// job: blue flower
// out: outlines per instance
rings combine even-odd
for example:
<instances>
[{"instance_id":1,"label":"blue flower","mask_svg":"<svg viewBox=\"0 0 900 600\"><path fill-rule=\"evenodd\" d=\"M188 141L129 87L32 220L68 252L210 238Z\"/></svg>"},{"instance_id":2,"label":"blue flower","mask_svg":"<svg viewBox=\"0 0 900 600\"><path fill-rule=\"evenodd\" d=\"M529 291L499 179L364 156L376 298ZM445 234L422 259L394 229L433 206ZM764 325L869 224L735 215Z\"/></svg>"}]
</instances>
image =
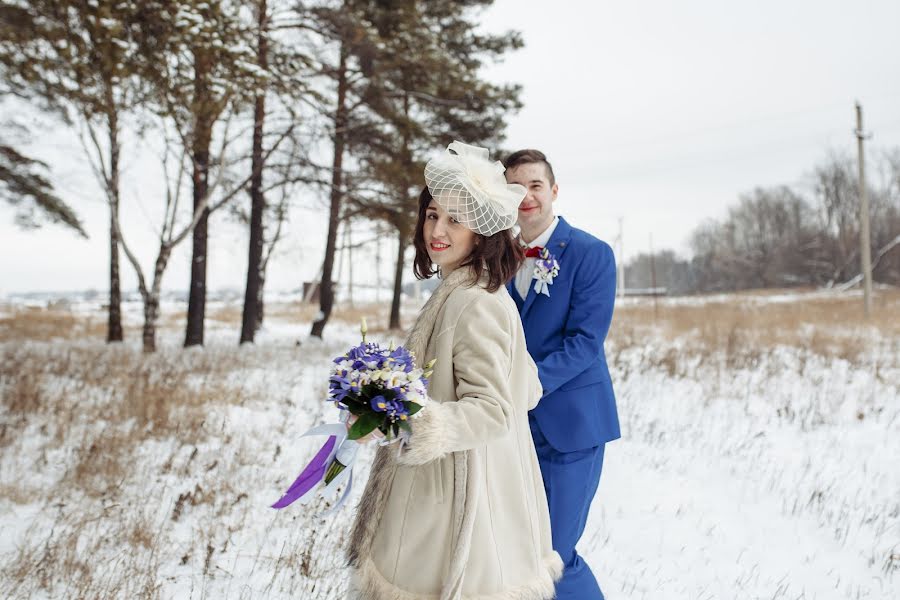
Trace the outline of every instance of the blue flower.
<instances>
[{"instance_id":1,"label":"blue flower","mask_svg":"<svg viewBox=\"0 0 900 600\"><path fill-rule=\"evenodd\" d=\"M387 411L389 416L406 420L408 413L406 406L401 401L397 400L392 400L387 402Z\"/></svg>"},{"instance_id":2,"label":"blue flower","mask_svg":"<svg viewBox=\"0 0 900 600\"><path fill-rule=\"evenodd\" d=\"M406 372L410 372L413 368L413 359L409 352L404 347L400 346L391 352L387 358L386 362L395 370L399 368Z\"/></svg>"},{"instance_id":3,"label":"blue flower","mask_svg":"<svg viewBox=\"0 0 900 600\"><path fill-rule=\"evenodd\" d=\"M546 259L536 261L539 265L548 271L553 271L553 269L558 268L558 264L554 258L551 257Z\"/></svg>"},{"instance_id":4,"label":"blue flower","mask_svg":"<svg viewBox=\"0 0 900 600\"><path fill-rule=\"evenodd\" d=\"M349 391L341 389L335 389L330 392L330 396L333 401L340 402L344 400L349 394Z\"/></svg>"},{"instance_id":5,"label":"blue flower","mask_svg":"<svg viewBox=\"0 0 900 600\"><path fill-rule=\"evenodd\" d=\"M386 412L390 406L390 402L385 399L383 395L379 395L372 398L370 402L372 409L376 412Z\"/></svg>"},{"instance_id":6,"label":"blue flower","mask_svg":"<svg viewBox=\"0 0 900 600\"><path fill-rule=\"evenodd\" d=\"M334 400L340 402L349 395L358 391L358 383L349 379L347 370L343 370L338 374L334 374L329 377L329 396Z\"/></svg>"},{"instance_id":7,"label":"blue flower","mask_svg":"<svg viewBox=\"0 0 900 600\"><path fill-rule=\"evenodd\" d=\"M366 345L360 345L352 348L348 351L347 356L347 360L359 360L367 358L369 354L368 350Z\"/></svg>"}]
</instances>

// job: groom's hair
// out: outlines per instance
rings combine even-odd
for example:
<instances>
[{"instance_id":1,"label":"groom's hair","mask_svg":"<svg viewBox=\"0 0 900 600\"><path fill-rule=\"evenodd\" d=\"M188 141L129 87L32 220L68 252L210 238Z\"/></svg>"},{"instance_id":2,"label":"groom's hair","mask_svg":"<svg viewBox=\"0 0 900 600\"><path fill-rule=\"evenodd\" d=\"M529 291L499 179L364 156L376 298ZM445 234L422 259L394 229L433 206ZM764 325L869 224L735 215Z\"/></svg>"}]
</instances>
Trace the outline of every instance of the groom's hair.
<instances>
[{"instance_id":1,"label":"groom's hair","mask_svg":"<svg viewBox=\"0 0 900 600\"><path fill-rule=\"evenodd\" d=\"M509 155L503 162L505 168L509 169L526 164L541 163L545 166L550 186L555 185L555 176L552 167L545 154L538 150L534 149L523 149Z\"/></svg>"},{"instance_id":2,"label":"groom's hair","mask_svg":"<svg viewBox=\"0 0 900 600\"><path fill-rule=\"evenodd\" d=\"M488 236L475 233L478 240L470 256L464 260L461 266L471 266L474 272L476 281L480 280L483 274L487 276L486 290L495 292L514 277L524 259L524 251L513 236L511 228ZM431 261L424 236L424 227L427 209L433 197L426 185L419 198L418 216L414 234L415 259L414 264L414 272L417 279L427 279L438 273L438 267Z\"/></svg>"}]
</instances>

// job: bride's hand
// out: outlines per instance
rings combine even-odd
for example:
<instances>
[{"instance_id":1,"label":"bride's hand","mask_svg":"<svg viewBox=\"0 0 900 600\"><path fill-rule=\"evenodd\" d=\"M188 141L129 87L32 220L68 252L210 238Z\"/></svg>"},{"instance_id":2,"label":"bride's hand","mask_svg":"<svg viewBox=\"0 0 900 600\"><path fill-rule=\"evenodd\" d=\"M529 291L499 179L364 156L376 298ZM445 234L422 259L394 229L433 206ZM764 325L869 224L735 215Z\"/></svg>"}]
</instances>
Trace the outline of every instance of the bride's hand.
<instances>
[{"instance_id":1,"label":"bride's hand","mask_svg":"<svg viewBox=\"0 0 900 600\"><path fill-rule=\"evenodd\" d=\"M385 435L377 428L372 431L372 432L365 436L354 441L360 444L366 444L370 442L383 439ZM345 423L348 433L353 424L358 418L356 415L351 414Z\"/></svg>"}]
</instances>

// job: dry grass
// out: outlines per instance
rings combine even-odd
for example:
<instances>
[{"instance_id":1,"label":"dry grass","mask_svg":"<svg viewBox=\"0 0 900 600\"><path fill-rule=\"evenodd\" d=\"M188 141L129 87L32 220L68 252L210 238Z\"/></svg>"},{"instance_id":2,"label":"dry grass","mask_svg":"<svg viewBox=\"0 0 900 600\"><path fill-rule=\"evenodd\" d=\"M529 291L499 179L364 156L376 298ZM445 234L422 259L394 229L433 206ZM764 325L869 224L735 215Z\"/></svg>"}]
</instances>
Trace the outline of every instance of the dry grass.
<instances>
[{"instance_id":1,"label":"dry grass","mask_svg":"<svg viewBox=\"0 0 900 600\"><path fill-rule=\"evenodd\" d=\"M125 427L135 429L127 435L131 440L174 435L190 444L202 439L206 407L212 404L242 404L248 397L241 383L228 380L231 374L249 366L247 360L237 352L195 352L185 361L183 353L160 353L149 356L129 346L75 345L26 344L0 346L0 405L4 409L0 421L0 448L9 443L17 430L34 414L54 415L52 421L58 428L53 433L58 441L66 439L71 428L84 421L103 421L113 427ZM100 456L115 454L116 447L128 441L114 435L107 438L85 441L85 447L96 446Z\"/></svg>"},{"instance_id":2,"label":"dry grass","mask_svg":"<svg viewBox=\"0 0 900 600\"><path fill-rule=\"evenodd\" d=\"M671 341L677 340L703 353L724 352L729 357L758 354L779 346L801 347L819 355L856 362L875 344L896 344L900 336L900 290L886 290L876 293L872 318L866 320L862 308L862 300L857 295L839 294L830 295L806 294L787 301L765 301L766 294L758 292L731 296L726 299L719 297L693 303L681 302L677 299L660 299L656 308L651 298L617 307L609 341L618 348L632 347L643 343L651 332L660 333Z\"/></svg>"},{"instance_id":3,"label":"dry grass","mask_svg":"<svg viewBox=\"0 0 900 600\"><path fill-rule=\"evenodd\" d=\"M290 365L297 353L293 346L257 348L210 346L201 350L170 349L149 356L127 345L108 347L99 342L28 342L0 345L0 422L8 433L0 447L0 457L29 476L12 478L8 471L0 484L0 501L26 506L46 500L31 529L17 536L21 543L0 563L0 598L160 598L164 582L173 558L191 570L200 587L228 575L233 566L232 535L249 529L248 519L258 518L259 502L248 500L247 472L259 470L262 453L246 439L230 437L227 404L282 403L301 377L290 368L274 371L273 365ZM296 534L253 559L264 565L273 562L273 584L297 591L292 597L342 598L326 575L342 565L342 555L331 551L325 559L313 555L311 548L342 543L342 524L324 527L297 522ZM255 376L278 377L280 392L250 380ZM272 549L284 554L270 556Z\"/></svg>"},{"instance_id":4,"label":"dry grass","mask_svg":"<svg viewBox=\"0 0 900 600\"><path fill-rule=\"evenodd\" d=\"M204 479L176 501L177 513L164 516L167 523L202 505L231 503L229 495L240 497L229 483L209 484L217 479L216 460L194 460L198 447L217 434L221 418L209 418L224 405L260 400L259 385L253 393L241 374L266 370L274 351L256 352L236 347L168 351L148 356L128 345L107 346L101 343L27 341L0 345L0 454L5 464L24 469L28 476L12 478L6 473L0 486L0 500L24 506L46 497L42 529L25 535L22 545L0 565L0 597L117 598L159 598L158 550L166 544L160 538L159 516L146 516L158 509L158 503L144 496L156 482L146 480L152 473L135 471L135 466L147 463L146 444L171 448L173 453L194 450L184 465L174 456L150 460L161 464L157 477L171 471L176 480L196 478L202 472ZM96 565L95 556L117 556L115 564ZM37 457L33 466L14 458L27 452ZM290 377L281 377L290 386Z\"/></svg>"},{"instance_id":5,"label":"dry grass","mask_svg":"<svg viewBox=\"0 0 900 600\"><path fill-rule=\"evenodd\" d=\"M357 303L352 306L345 304L339 304L335 306L331 316L332 321L355 324L364 316L370 321L373 331L386 330L390 308L389 303ZM266 304L266 318L288 323L311 323L319 311L319 304L296 302ZM242 319L242 308L240 304L216 306L207 312L207 319L240 329ZM176 327L184 325L186 317L184 312L167 314L161 322L163 326Z\"/></svg>"},{"instance_id":6,"label":"dry grass","mask_svg":"<svg viewBox=\"0 0 900 600\"><path fill-rule=\"evenodd\" d=\"M885 356L896 355L900 336L900 290L879 290L875 297L873 319L864 319L859 294L831 294L810 291L776 292L768 291L694 298L662 298L656 308L652 299L629 299L617 307L609 338L611 362L617 362L617 355L628 348L642 347L661 336L671 344L646 356L672 375L684 373L695 360L721 359L723 368L752 366L778 346L801 347L811 353L856 364L866 362L866 353L877 343L876 353ZM52 404L52 394L41 386L42 375L57 376L65 393L82 395L91 391L112 399L95 417L120 422L132 417L139 427L162 433L176 429L196 430L202 421L202 405L226 395L233 396L235 387L220 384L229 372L242 366L237 356L221 361L205 352L184 365L159 356L145 357L127 347L116 350L117 360L107 360L101 347L74 345L54 353L54 359L40 367L41 376L23 362L41 360L43 349L30 354L3 348L0 381L5 387L3 402L11 415L25 414ZM63 306L42 309L6 307L0 320L0 334L4 340L45 342L56 340L102 340L105 334L104 313L73 313ZM337 305L331 320L355 325L366 316L371 333L397 335L387 330L389 305L370 303L353 306ZM268 323L310 324L318 311L316 303L271 303L266 307ZM239 330L242 312L239 304L212 307L208 320ZM184 311L165 312L160 319L160 331L178 331L184 324ZM0 448L10 436L8 424L0 422ZM404 325L409 326L415 311L406 311ZM140 333L127 327L126 334L132 339ZM786 297L771 298L775 293Z\"/></svg>"},{"instance_id":7,"label":"dry grass","mask_svg":"<svg viewBox=\"0 0 900 600\"><path fill-rule=\"evenodd\" d=\"M390 311L390 306L389 302L373 303L357 303L352 306L345 304L338 304L334 309L331 316L332 321L354 325L359 324L362 317L366 317L369 330L373 333L381 333L389 331L388 327ZM268 305L266 309L267 318L271 317L283 322L311 323L319 310L318 305L298 302ZM414 315L403 314L403 323L406 328L411 325ZM239 319L234 322L239 323Z\"/></svg>"},{"instance_id":8,"label":"dry grass","mask_svg":"<svg viewBox=\"0 0 900 600\"><path fill-rule=\"evenodd\" d=\"M156 544L153 527L140 511L129 511L129 518L122 520L110 519L110 510L102 509L96 514L68 514L56 520L51 534L44 539L35 531L28 536L29 543L22 547L14 560L5 567L5 576L0 582L0 593L7 598L26 598L34 596L68 598L137 598L152 599L159 598L160 584L152 579L159 568L157 558L151 548ZM95 561L97 556L111 556L118 556L112 564L97 565ZM127 571L139 575L132 579L120 577L120 572ZM124 546L129 547L128 553L119 551ZM66 577L61 580L58 573L65 573Z\"/></svg>"},{"instance_id":9,"label":"dry grass","mask_svg":"<svg viewBox=\"0 0 900 600\"><path fill-rule=\"evenodd\" d=\"M298 376L290 369L296 350L290 345L247 349L214 345L194 350L170 349L148 356L132 345L104 346L105 315L73 313L60 307L44 309L7 309L0 322L0 347L0 455L12 456L32 444L27 455L38 457L31 477L2 479L0 499L23 506L47 496L40 529L25 533L23 545L0 566L0 597L159 598L173 559L190 568L199 585L226 575L234 559L226 550L239 540L259 507L248 507L247 470L257 469L282 447L246 447L248 437L231 437L211 414L225 405L283 401ZM865 362L869 342L897 345L900 334L900 291L879 292L875 317L870 323L859 316L858 297L812 295L787 302L764 302L758 293L686 303L678 299L663 299L656 317L651 299L619 305L610 334L610 358L619 379L650 364L675 377L692 373L698 361L716 360L725 379L732 375L728 368L751 366L779 344L804 347L823 356ZM337 518L327 522L299 521L290 524L290 534L252 559L272 573L267 589L289 589L302 598L341 598L343 580L329 575L344 564L340 553L315 555L311 548L343 546L346 525ZM365 315L373 333L385 332L389 306L371 304L337 308L334 321L355 324ZM310 324L319 307L294 303L267 305L267 317L276 323ZM239 330L239 306L212 309L209 320ZM164 313L159 328L181 331L184 313ZM191 541L172 545L173 530L192 529ZM278 379L277 390L249 379L255 376ZM94 556L117 556L115 563L97 566ZM48 496L48 490L64 490L64 496ZM881 352L879 360L895 360L890 353ZM638 354L641 365L628 363Z\"/></svg>"},{"instance_id":10,"label":"dry grass","mask_svg":"<svg viewBox=\"0 0 900 600\"><path fill-rule=\"evenodd\" d=\"M88 496L97 497L113 495L116 489L122 485L128 474L126 461L131 457L131 449L134 443L123 429L118 427L106 427L102 433L83 440L75 448L75 458L74 465L67 473L62 483L66 487L75 486L85 492Z\"/></svg>"},{"instance_id":11,"label":"dry grass","mask_svg":"<svg viewBox=\"0 0 900 600\"><path fill-rule=\"evenodd\" d=\"M107 314L99 308L95 311L74 311L64 304L49 305L45 307L25 307L0 304L0 341L25 340L51 342L57 340L105 340L107 324ZM370 331L375 333L388 331L390 303L358 303L352 306L339 303L332 312L331 318L334 322L357 324L362 316L368 319ZM266 318L284 323L311 324L320 309L317 304L292 302L288 303L271 303L266 306ZM217 305L207 310L207 322L241 330L242 308L240 304L227 305ZM178 330L186 325L186 314L185 310L163 311L157 322L158 331ZM140 338L143 320L123 317L123 328L126 339ZM404 314L404 326L411 325L411 319Z\"/></svg>"},{"instance_id":12,"label":"dry grass","mask_svg":"<svg viewBox=\"0 0 900 600\"><path fill-rule=\"evenodd\" d=\"M34 307L5 307L0 305L0 340L28 340L51 341L57 339L78 339L91 338L104 339L106 334L106 315L99 313L84 315L75 313L63 307L38 308Z\"/></svg>"}]
</instances>

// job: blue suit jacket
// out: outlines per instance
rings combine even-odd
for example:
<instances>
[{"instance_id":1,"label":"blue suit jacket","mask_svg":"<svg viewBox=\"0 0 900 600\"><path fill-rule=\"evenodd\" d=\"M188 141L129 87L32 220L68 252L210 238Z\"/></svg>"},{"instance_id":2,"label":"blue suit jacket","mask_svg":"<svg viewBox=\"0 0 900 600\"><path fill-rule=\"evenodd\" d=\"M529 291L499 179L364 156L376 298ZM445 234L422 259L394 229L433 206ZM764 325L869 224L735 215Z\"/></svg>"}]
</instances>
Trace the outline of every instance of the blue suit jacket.
<instances>
[{"instance_id":1,"label":"blue suit jacket","mask_svg":"<svg viewBox=\"0 0 900 600\"><path fill-rule=\"evenodd\" d=\"M544 396L532 413L548 442L558 451L569 452L593 447L621 437L614 394L603 346L612 318L615 297L616 269L613 251L606 243L581 230L574 228L561 218L546 247L556 258L560 266L558 275L549 287L549 297L536 293L532 281L526 298L522 299L515 289L514 280L508 284L508 290L518 305L529 352L537 365Z\"/></svg>"}]
</instances>

